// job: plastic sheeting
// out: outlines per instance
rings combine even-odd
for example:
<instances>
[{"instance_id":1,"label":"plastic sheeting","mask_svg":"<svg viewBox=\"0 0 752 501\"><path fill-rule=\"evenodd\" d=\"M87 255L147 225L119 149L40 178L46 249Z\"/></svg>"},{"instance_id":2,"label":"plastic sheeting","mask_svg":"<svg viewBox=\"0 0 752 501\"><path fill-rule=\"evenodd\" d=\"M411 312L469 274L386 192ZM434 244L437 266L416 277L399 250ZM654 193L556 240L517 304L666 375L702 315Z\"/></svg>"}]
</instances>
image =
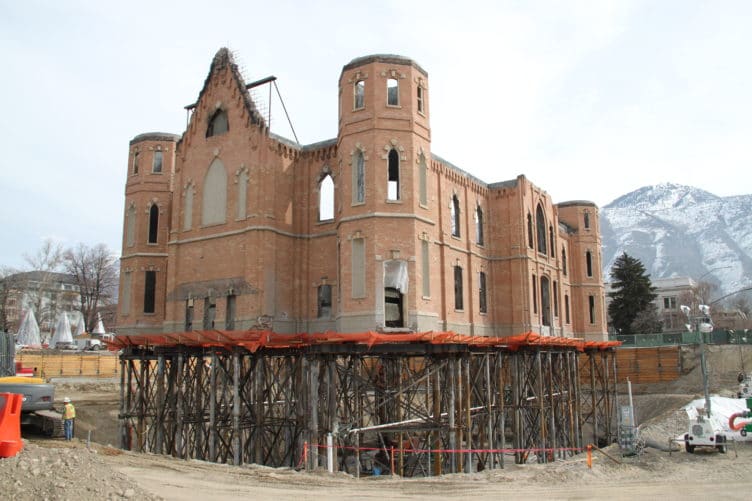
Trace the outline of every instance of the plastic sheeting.
<instances>
[{"instance_id":1,"label":"plastic sheeting","mask_svg":"<svg viewBox=\"0 0 752 501\"><path fill-rule=\"evenodd\" d=\"M406 294L408 290L408 275L407 262L400 260L390 260L384 262L384 288L395 288L403 294Z\"/></svg>"},{"instance_id":2,"label":"plastic sheeting","mask_svg":"<svg viewBox=\"0 0 752 501\"><path fill-rule=\"evenodd\" d=\"M29 309L26 314L19 328L16 338L16 344L36 348L41 347L41 341L40 330L35 317L33 310Z\"/></svg>"},{"instance_id":3,"label":"plastic sheeting","mask_svg":"<svg viewBox=\"0 0 752 501\"><path fill-rule=\"evenodd\" d=\"M92 332L95 334L104 334L106 333L101 316L98 312L97 315L97 322L96 326Z\"/></svg>"},{"instance_id":4,"label":"plastic sheeting","mask_svg":"<svg viewBox=\"0 0 752 501\"><path fill-rule=\"evenodd\" d=\"M55 327L55 332L49 344L50 348L55 348L60 343L73 343L73 339L69 321L66 313L62 312L59 317Z\"/></svg>"}]
</instances>

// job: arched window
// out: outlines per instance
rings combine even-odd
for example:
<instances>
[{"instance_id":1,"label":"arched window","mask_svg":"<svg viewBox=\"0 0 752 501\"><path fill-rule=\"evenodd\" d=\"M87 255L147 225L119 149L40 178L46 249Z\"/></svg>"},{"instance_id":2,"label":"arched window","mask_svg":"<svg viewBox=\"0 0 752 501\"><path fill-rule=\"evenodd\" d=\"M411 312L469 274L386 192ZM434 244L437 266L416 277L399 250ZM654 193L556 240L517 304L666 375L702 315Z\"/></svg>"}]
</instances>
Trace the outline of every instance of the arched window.
<instances>
[{"instance_id":1,"label":"arched window","mask_svg":"<svg viewBox=\"0 0 752 501\"><path fill-rule=\"evenodd\" d=\"M326 174L319 183L319 221L324 221L334 219L334 183L330 174Z\"/></svg>"},{"instance_id":2,"label":"arched window","mask_svg":"<svg viewBox=\"0 0 752 501\"><path fill-rule=\"evenodd\" d=\"M183 210L184 210L183 219L183 230L190 230L192 227L193 203L194 199L194 193L193 184L189 184L185 191L185 198Z\"/></svg>"},{"instance_id":3,"label":"arched window","mask_svg":"<svg viewBox=\"0 0 752 501\"><path fill-rule=\"evenodd\" d=\"M149 221L148 244L157 244L158 232L159 210L158 205L154 204L150 207L149 216Z\"/></svg>"},{"instance_id":4,"label":"arched window","mask_svg":"<svg viewBox=\"0 0 752 501\"><path fill-rule=\"evenodd\" d=\"M391 149L388 156L388 177L387 196L388 200L399 200L400 187L399 185L400 181L399 154L395 149Z\"/></svg>"},{"instance_id":5,"label":"arched window","mask_svg":"<svg viewBox=\"0 0 752 501\"><path fill-rule=\"evenodd\" d=\"M590 217L588 212L585 212L584 215L584 227L585 229L589 229L590 227Z\"/></svg>"},{"instance_id":6,"label":"arched window","mask_svg":"<svg viewBox=\"0 0 752 501\"><path fill-rule=\"evenodd\" d=\"M399 106L399 85L397 79L389 78L387 81L387 105L394 106Z\"/></svg>"},{"instance_id":7,"label":"arched window","mask_svg":"<svg viewBox=\"0 0 752 501\"><path fill-rule=\"evenodd\" d=\"M134 246L135 242L134 236L135 234L136 210L135 205L131 204L127 210L126 219L126 246L130 247Z\"/></svg>"},{"instance_id":8,"label":"arched window","mask_svg":"<svg viewBox=\"0 0 752 501\"><path fill-rule=\"evenodd\" d=\"M352 203L355 204L363 203L365 196L365 158L363 152L359 150L357 150L353 157L352 168Z\"/></svg>"},{"instance_id":9,"label":"arched window","mask_svg":"<svg viewBox=\"0 0 752 501\"><path fill-rule=\"evenodd\" d=\"M419 159L419 201L421 205L427 205L427 168L425 156L421 152Z\"/></svg>"},{"instance_id":10,"label":"arched window","mask_svg":"<svg viewBox=\"0 0 752 501\"><path fill-rule=\"evenodd\" d=\"M528 245L530 249L534 248L533 226L531 214L528 211L527 218L527 223Z\"/></svg>"},{"instance_id":11,"label":"arched window","mask_svg":"<svg viewBox=\"0 0 752 501\"><path fill-rule=\"evenodd\" d=\"M479 246L484 244L483 223L483 213L480 205L477 205L475 213L476 237L476 242Z\"/></svg>"},{"instance_id":12,"label":"arched window","mask_svg":"<svg viewBox=\"0 0 752 501\"><path fill-rule=\"evenodd\" d=\"M227 176L225 168L223 164L219 159L215 159L211 164L204 179L202 197L202 225L207 225L223 223L226 221L227 189Z\"/></svg>"},{"instance_id":13,"label":"arched window","mask_svg":"<svg viewBox=\"0 0 752 501\"><path fill-rule=\"evenodd\" d=\"M546 254L547 250L546 243L546 226L544 214L543 209L539 203L536 210L536 224L537 248L538 252Z\"/></svg>"},{"instance_id":14,"label":"arched window","mask_svg":"<svg viewBox=\"0 0 752 501\"><path fill-rule=\"evenodd\" d=\"M364 108L365 94L365 82L362 80L358 80L354 85L354 102L353 107L355 110Z\"/></svg>"},{"instance_id":15,"label":"arched window","mask_svg":"<svg viewBox=\"0 0 752 501\"><path fill-rule=\"evenodd\" d=\"M456 194L452 196L450 207L450 214L451 234L456 237L460 237L460 206L459 201Z\"/></svg>"},{"instance_id":16,"label":"arched window","mask_svg":"<svg viewBox=\"0 0 752 501\"><path fill-rule=\"evenodd\" d=\"M424 101L425 95L425 91L422 86L419 85L417 88L417 109L420 114L424 113L425 108Z\"/></svg>"},{"instance_id":17,"label":"arched window","mask_svg":"<svg viewBox=\"0 0 752 501\"><path fill-rule=\"evenodd\" d=\"M225 133L229 130L229 126L227 114L225 110L218 109L212 116L209 121L206 134L206 137L217 136Z\"/></svg>"},{"instance_id":18,"label":"arched window","mask_svg":"<svg viewBox=\"0 0 752 501\"><path fill-rule=\"evenodd\" d=\"M592 254L590 250L586 251L586 267L587 275L588 277L592 277Z\"/></svg>"},{"instance_id":19,"label":"arched window","mask_svg":"<svg viewBox=\"0 0 752 501\"><path fill-rule=\"evenodd\" d=\"M153 173L161 173L163 166L163 155L162 151L155 151L153 155L153 159L152 170Z\"/></svg>"},{"instance_id":20,"label":"arched window","mask_svg":"<svg viewBox=\"0 0 752 501\"><path fill-rule=\"evenodd\" d=\"M139 153L140 152L136 151L133 156L133 174L136 175L139 173Z\"/></svg>"},{"instance_id":21,"label":"arched window","mask_svg":"<svg viewBox=\"0 0 752 501\"><path fill-rule=\"evenodd\" d=\"M562 247L561 255L562 257L562 265L563 275L566 276L567 274L567 262L566 251L564 247Z\"/></svg>"}]
</instances>

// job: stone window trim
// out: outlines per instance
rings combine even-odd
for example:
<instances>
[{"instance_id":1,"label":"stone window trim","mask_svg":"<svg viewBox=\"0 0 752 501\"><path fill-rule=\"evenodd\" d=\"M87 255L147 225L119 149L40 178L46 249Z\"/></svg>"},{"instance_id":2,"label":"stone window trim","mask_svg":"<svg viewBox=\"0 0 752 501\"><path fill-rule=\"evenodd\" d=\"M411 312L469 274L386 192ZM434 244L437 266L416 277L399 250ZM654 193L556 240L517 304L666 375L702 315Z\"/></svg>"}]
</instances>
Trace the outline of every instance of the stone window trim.
<instances>
[{"instance_id":1,"label":"stone window trim","mask_svg":"<svg viewBox=\"0 0 752 501\"><path fill-rule=\"evenodd\" d=\"M221 102L216 102L214 111L211 112L207 121L206 136L207 139L213 137L220 136L228 133L230 129L229 124L229 119L227 111Z\"/></svg>"},{"instance_id":2,"label":"stone window trim","mask_svg":"<svg viewBox=\"0 0 752 501\"><path fill-rule=\"evenodd\" d=\"M139 148L135 148L133 153L132 166L131 175L138 175L139 173L139 162L140 152Z\"/></svg>"},{"instance_id":3,"label":"stone window trim","mask_svg":"<svg viewBox=\"0 0 752 501\"><path fill-rule=\"evenodd\" d=\"M392 157L397 159L397 199L389 199L388 190L387 188L387 195L386 202L398 202L401 200L400 193L401 188L400 184L401 174L401 166L407 162L407 156L405 153L405 149L396 138L392 138L383 148L384 152L380 157L385 161L387 169L387 182L390 183L390 175L389 168L390 157L392 150L397 154Z\"/></svg>"},{"instance_id":4,"label":"stone window trim","mask_svg":"<svg viewBox=\"0 0 752 501\"><path fill-rule=\"evenodd\" d=\"M366 201L366 188L365 183L366 177L366 173L369 157L366 152L366 148L357 141L350 153L350 168L352 173L351 200L351 207L365 205ZM362 172L358 172L359 166L356 162L362 158ZM362 195L362 200L357 199ZM357 185L360 180L360 187Z\"/></svg>"},{"instance_id":5,"label":"stone window trim","mask_svg":"<svg viewBox=\"0 0 752 501\"><path fill-rule=\"evenodd\" d=\"M449 219L450 225L450 235L454 238L461 239L461 203L455 190L451 195L449 205L450 215Z\"/></svg>"},{"instance_id":6,"label":"stone window trim","mask_svg":"<svg viewBox=\"0 0 752 501\"><path fill-rule=\"evenodd\" d=\"M415 81L416 89L416 109L418 114L425 117L426 116L425 109L426 111L427 93L427 88L426 81L422 77L418 77Z\"/></svg>"},{"instance_id":7,"label":"stone window trim","mask_svg":"<svg viewBox=\"0 0 752 501\"><path fill-rule=\"evenodd\" d=\"M365 90L366 82L368 79L368 74L360 71L356 71L351 78L348 79L348 83L352 85L353 90L352 97L353 97L352 104L352 112L365 110ZM362 83L363 94L362 95L362 105L358 106L357 98L358 84Z\"/></svg>"},{"instance_id":8,"label":"stone window trim","mask_svg":"<svg viewBox=\"0 0 752 501\"><path fill-rule=\"evenodd\" d=\"M419 146L417 155L415 160L418 168L419 186L419 207L425 209L429 209L428 202L428 173L429 171L425 153L422 146Z\"/></svg>"},{"instance_id":9,"label":"stone window trim","mask_svg":"<svg viewBox=\"0 0 752 501\"><path fill-rule=\"evenodd\" d=\"M315 191L317 195L318 204L317 205L317 223L329 223L335 221L336 207L336 195L335 197L336 188L335 175L328 165L324 165L319 173L317 173L315 180ZM331 181L332 191L330 199L324 200L322 198L322 185L328 179ZM325 203L331 205L331 217L325 218L321 218L322 208Z\"/></svg>"},{"instance_id":10,"label":"stone window trim","mask_svg":"<svg viewBox=\"0 0 752 501\"><path fill-rule=\"evenodd\" d=\"M151 174L161 175L164 170L164 157L161 146L158 145L154 148L152 160L152 167Z\"/></svg>"}]
</instances>

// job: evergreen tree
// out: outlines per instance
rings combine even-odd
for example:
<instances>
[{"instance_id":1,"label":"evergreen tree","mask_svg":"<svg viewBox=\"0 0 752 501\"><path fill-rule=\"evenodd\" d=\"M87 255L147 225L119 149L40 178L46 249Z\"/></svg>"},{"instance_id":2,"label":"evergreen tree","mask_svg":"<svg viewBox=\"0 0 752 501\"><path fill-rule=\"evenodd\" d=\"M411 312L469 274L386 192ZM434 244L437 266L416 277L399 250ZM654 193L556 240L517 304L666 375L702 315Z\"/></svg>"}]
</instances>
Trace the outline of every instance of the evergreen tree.
<instances>
[{"instance_id":1,"label":"evergreen tree","mask_svg":"<svg viewBox=\"0 0 752 501\"><path fill-rule=\"evenodd\" d=\"M624 253L615 261L610 273L614 291L609 293L611 300L608 311L612 324L619 334L634 334L648 326L652 322L635 321L639 316L641 320L650 315L652 304L657 296L644 266L639 260Z\"/></svg>"}]
</instances>

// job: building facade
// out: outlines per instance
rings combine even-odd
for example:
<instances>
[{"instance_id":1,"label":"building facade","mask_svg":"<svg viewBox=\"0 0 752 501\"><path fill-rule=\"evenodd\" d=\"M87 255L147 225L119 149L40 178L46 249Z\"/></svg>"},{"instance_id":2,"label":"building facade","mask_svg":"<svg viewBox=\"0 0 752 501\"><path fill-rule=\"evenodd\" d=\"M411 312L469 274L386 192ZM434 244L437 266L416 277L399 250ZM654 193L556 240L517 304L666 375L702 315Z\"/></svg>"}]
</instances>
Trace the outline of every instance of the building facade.
<instances>
[{"instance_id":1,"label":"building facade","mask_svg":"<svg viewBox=\"0 0 752 501\"><path fill-rule=\"evenodd\" d=\"M126 188L118 327L118 333L172 332L189 330L271 328L276 332L453 331L463 334L503 336L532 331L546 335L605 340L606 324L598 209L592 202L578 201L554 204L550 196L523 176L499 183L486 184L432 153L430 126L430 88L427 73L416 62L400 56L378 55L357 58L343 67L339 81L339 122L337 138L305 146L269 133L227 48L217 52L182 137L163 133L140 134L130 142Z\"/></svg>"}]
</instances>

